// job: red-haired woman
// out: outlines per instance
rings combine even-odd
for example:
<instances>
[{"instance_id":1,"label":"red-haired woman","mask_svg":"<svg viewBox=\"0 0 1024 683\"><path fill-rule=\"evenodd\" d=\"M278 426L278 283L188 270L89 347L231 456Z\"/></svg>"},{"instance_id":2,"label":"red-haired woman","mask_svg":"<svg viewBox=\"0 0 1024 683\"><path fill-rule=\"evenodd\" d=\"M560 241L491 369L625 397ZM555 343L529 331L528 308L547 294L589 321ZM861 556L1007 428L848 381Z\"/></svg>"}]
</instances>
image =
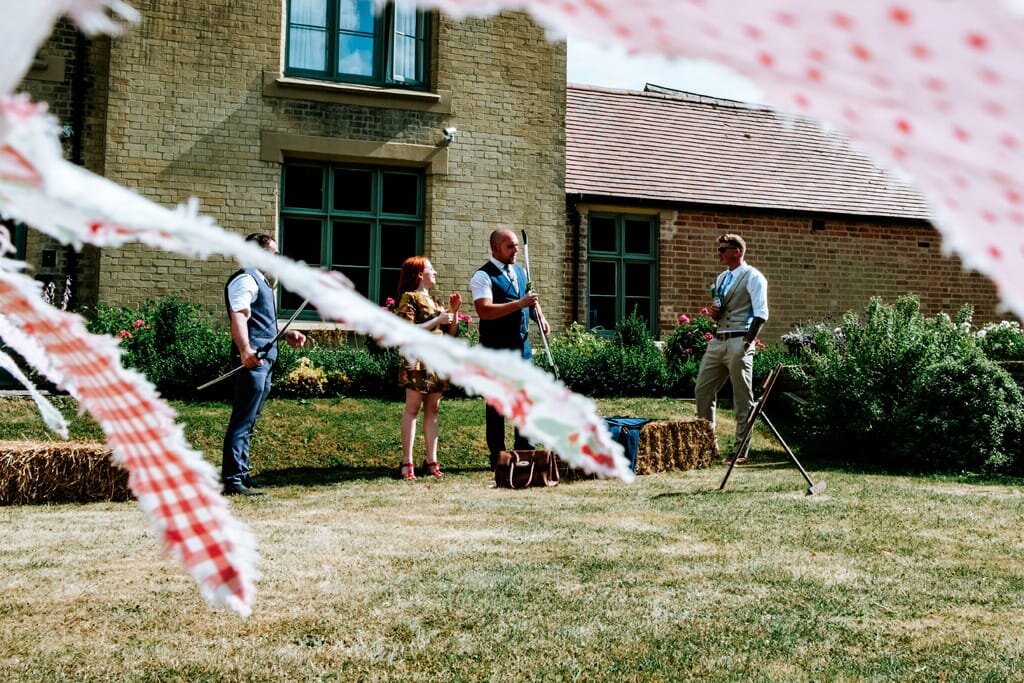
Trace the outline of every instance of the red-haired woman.
<instances>
[{"instance_id":1,"label":"red-haired woman","mask_svg":"<svg viewBox=\"0 0 1024 683\"><path fill-rule=\"evenodd\" d=\"M448 382L438 377L418 361L403 361L398 382L406 389L406 402L401 424L403 458L399 472L402 479L415 480L413 453L417 417L422 405L425 449L424 471L430 476L439 478L443 476L437 458L439 406L444 392L449 386ZM446 332L454 337L458 330L457 314L462 302L461 296L457 291L449 297L447 311L429 295L429 289L436 284L436 272L430 261L422 256L414 256L405 260L401 268L398 290L399 300L395 308L395 312L421 328L439 334Z\"/></svg>"}]
</instances>

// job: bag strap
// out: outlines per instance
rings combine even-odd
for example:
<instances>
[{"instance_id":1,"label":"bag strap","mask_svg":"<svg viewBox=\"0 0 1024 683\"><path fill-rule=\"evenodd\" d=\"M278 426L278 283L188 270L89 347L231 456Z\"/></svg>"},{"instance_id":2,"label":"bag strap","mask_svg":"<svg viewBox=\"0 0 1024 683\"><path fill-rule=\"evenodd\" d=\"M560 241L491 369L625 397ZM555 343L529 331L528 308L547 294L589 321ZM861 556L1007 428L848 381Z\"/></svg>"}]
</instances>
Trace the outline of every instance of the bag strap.
<instances>
[{"instance_id":1,"label":"bag strap","mask_svg":"<svg viewBox=\"0 0 1024 683\"><path fill-rule=\"evenodd\" d=\"M557 459L553 453L548 453L548 462L547 471L543 472L543 482L545 487L558 486L560 477L557 465Z\"/></svg>"},{"instance_id":2,"label":"bag strap","mask_svg":"<svg viewBox=\"0 0 1024 683\"><path fill-rule=\"evenodd\" d=\"M521 487L517 487L513 484L514 479L513 475L519 464L518 456L516 456L516 460L510 468L510 488L516 489L517 488L529 488L532 484L535 471L535 461L532 459L529 460L529 464L530 472L525 484Z\"/></svg>"}]
</instances>

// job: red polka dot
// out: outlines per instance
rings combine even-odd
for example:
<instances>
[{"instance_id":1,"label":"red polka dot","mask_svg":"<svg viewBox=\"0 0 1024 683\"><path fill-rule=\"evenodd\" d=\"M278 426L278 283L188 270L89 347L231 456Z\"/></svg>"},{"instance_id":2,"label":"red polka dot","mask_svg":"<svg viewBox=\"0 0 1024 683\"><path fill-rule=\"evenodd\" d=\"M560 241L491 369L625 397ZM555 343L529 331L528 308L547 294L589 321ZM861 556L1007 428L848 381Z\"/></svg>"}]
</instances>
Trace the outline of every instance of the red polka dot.
<instances>
[{"instance_id":1,"label":"red polka dot","mask_svg":"<svg viewBox=\"0 0 1024 683\"><path fill-rule=\"evenodd\" d=\"M771 69L774 65L774 57L769 53L765 52L761 52L758 56L758 62L763 66Z\"/></svg>"},{"instance_id":2,"label":"red polka dot","mask_svg":"<svg viewBox=\"0 0 1024 683\"><path fill-rule=\"evenodd\" d=\"M999 141L1002 145L1010 149L1015 150L1020 147L1020 142L1018 138L1011 134L1007 133L1000 136Z\"/></svg>"},{"instance_id":3,"label":"red polka dot","mask_svg":"<svg viewBox=\"0 0 1024 683\"><path fill-rule=\"evenodd\" d=\"M934 92L941 92L946 89L946 85L944 81L937 77L932 76L926 78L924 82L925 88Z\"/></svg>"},{"instance_id":4,"label":"red polka dot","mask_svg":"<svg viewBox=\"0 0 1024 683\"><path fill-rule=\"evenodd\" d=\"M823 63L827 61L827 54L825 51L818 48L811 48L807 53L808 58L811 60L819 63Z\"/></svg>"},{"instance_id":5,"label":"red polka dot","mask_svg":"<svg viewBox=\"0 0 1024 683\"><path fill-rule=\"evenodd\" d=\"M964 142L968 142L971 137L967 130L959 126L953 126L953 136L959 141Z\"/></svg>"},{"instance_id":6,"label":"red polka dot","mask_svg":"<svg viewBox=\"0 0 1024 683\"><path fill-rule=\"evenodd\" d=\"M761 29L755 26L747 25L743 27L743 31L746 36L754 40L759 40L763 37L763 33Z\"/></svg>"},{"instance_id":7,"label":"red polka dot","mask_svg":"<svg viewBox=\"0 0 1024 683\"><path fill-rule=\"evenodd\" d=\"M1009 184L1013 182L1012 178L1005 172L999 169L995 169L991 171L990 177L998 183L1005 185Z\"/></svg>"},{"instance_id":8,"label":"red polka dot","mask_svg":"<svg viewBox=\"0 0 1024 683\"><path fill-rule=\"evenodd\" d=\"M960 175L956 175L952 177L953 184L958 188L962 190L967 190L970 184L968 180L964 177Z\"/></svg>"},{"instance_id":9,"label":"red polka dot","mask_svg":"<svg viewBox=\"0 0 1024 683\"><path fill-rule=\"evenodd\" d=\"M590 9L596 14L603 18L608 18L610 12L606 6L597 0L583 0L583 4Z\"/></svg>"},{"instance_id":10,"label":"red polka dot","mask_svg":"<svg viewBox=\"0 0 1024 683\"><path fill-rule=\"evenodd\" d=\"M987 250L989 255L994 259L999 260L1003 258L1002 251L998 247L994 245L990 245Z\"/></svg>"},{"instance_id":11,"label":"red polka dot","mask_svg":"<svg viewBox=\"0 0 1024 683\"><path fill-rule=\"evenodd\" d=\"M1012 212L1010 215L1010 220L1017 225L1024 226L1024 213L1018 212ZM1024 246L1022 246L1022 251L1024 251Z\"/></svg>"},{"instance_id":12,"label":"red polka dot","mask_svg":"<svg viewBox=\"0 0 1024 683\"><path fill-rule=\"evenodd\" d=\"M823 79L823 75L821 71L816 68L812 67L806 71L806 75L807 79L816 82L821 82Z\"/></svg>"},{"instance_id":13,"label":"red polka dot","mask_svg":"<svg viewBox=\"0 0 1024 683\"><path fill-rule=\"evenodd\" d=\"M970 32L965 38L967 45L973 49L983 51L987 50L989 46L988 38L984 35L976 32Z\"/></svg>"},{"instance_id":14,"label":"red polka dot","mask_svg":"<svg viewBox=\"0 0 1024 683\"><path fill-rule=\"evenodd\" d=\"M702 29L703 33L713 38L718 38L721 36L721 32L718 27L710 24L703 24Z\"/></svg>"},{"instance_id":15,"label":"red polka dot","mask_svg":"<svg viewBox=\"0 0 1024 683\"><path fill-rule=\"evenodd\" d=\"M911 13L901 6L893 6L890 10L889 15L890 19L895 23L903 25L909 25L911 22Z\"/></svg>"},{"instance_id":16,"label":"red polka dot","mask_svg":"<svg viewBox=\"0 0 1024 683\"><path fill-rule=\"evenodd\" d=\"M910 122L905 119L899 119L896 123L896 128L902 133L908 135L912 133L912 127Z\"/></svg>"},{"instance_id":17,"label":"red polka dot","mask_svg":"<svg viewBox=\"0 0 1024 683\"><path fill-rule=\"evenodd\" d=\"M796 26L799 22L797 15L790 12L777 12L775 16L776 21L785 26L792 27Z\"/></svg>"},{"instance_id":18,"label":"red polka dot","mask_svg":"<svg viewBox=\"0 0 1024 683\"><path fill-rule=\"evenodd\" d=\"M832 14L831 21L837 27L846 30L848 30L852 28L854 22L849 16L843 13L837 12Z\"/></svg>"},{"instance_id":19,"label":"red polka dot","mask_svg":"<svg viewBox=\"0 0 1024 683\"><path fill-rule=\"evenodd\" d=\"M1012 189L1007 189L1005 194L1008 201L1013 204L1021 204L1023 200L1022 199L1022 195L1016 191Z\"/></svg>"},{"instance_id":20,"label":"red polka dot","mask_svg":"<svg viewBox=\"0 0 1024 683\"><path fill-rule=\"evenodd\" d=\"M883 90L888 90L891 86L891 82L887 77L877 74L871 77L871 83L876 87Z\"/></svg>"},{"instance_id":21,"label":"red polka dot","mask_svg":"<svg viewBox=\"0 0 1024 683\"><path fill-rule=\"evenodd\" d=\"M900 161L905 160L907 156L907 152L904 148L896 146L898 147L892 147L890 151L894 158Z\"/></svg>"},{"instance_id":22,"label":"red polka dot","mask_svg":"<svg viewBox=\"0 0 1024 683\"><path fill-rule=\"evenodd\" d=\"M916 59L926 60L931 57L931 51L927 46L919 43L915 43L911 45L911 53Z\"/></svg>"},{"instance_id":23,"label":"red polka dot","mask_svg":"<svg viewBox=\"0 0 1024 683\"><path fill-rule=\"evenodd\" d=\"M998 118L1005 115L1005 107L1001 103L993 101L989 101L984 104L985 111L992 116Z\"/></svg>"},{"instance_id":24,"label":"red polka dot","mask_svg":"<svg viewBox=\"0 0 1024 683\"><path fill-rule=\"evenodd\" d=\"M983 210L981 216L987 223L994 224L998 223L998 218L996 214L990 210Z\"/></svg>"},{"instance_id":25,"label":"red polka dot","mask_svg":"<svg viewBox=\"0 0 1024 683\"><path fill-rule=\"evenodd\" d=\"M860 118L860 117L856 110L849 106L845 106L842 111L844 118L851 122L857 122Z\"/></svg>"},{"instance_id":26,"label":"red polka dot","mask_svg":"<svg viewBox=\"0 0 1024 683\"><path fill-rule=\"evenodd\" d=\"M866 47L858 43L856 43L850 48L856 58L862 61L870 61L872 57L871 53Z\"/></svg>"},{"instance_id":27,"label":"red polka dot","mask_svg":"<svg viewBox=\"0 0 1024 683\"><path fill-rule=\"evenodd\" d=\"M614 26L614 31L616 35L623 38L629 38L632 34L632 30L628 27L622 24L618 24Z\"/></svg>"},{"instance_id":28,"label":"red polka dot","mask_svg":"<svg viewBox=\"0 0 1024 683\"><path fill-rule=\"evenodd\" d=\"M1001 83L1002 77L1000 73L989 67L983 67L979 69L978 74L983 82L993 85Z\"/></svg>"},{"instance_id":29,"label":"red polka dot","mask_svg":"<svg viewBox=\"0 0 1024 683\"><path fill-rule=\"evenodd\" d=\"M810 107L810 102L808 98L804 95L799 93L794 96L794 101L799 108L806 109Z\"/></svg>"}]
</instances>

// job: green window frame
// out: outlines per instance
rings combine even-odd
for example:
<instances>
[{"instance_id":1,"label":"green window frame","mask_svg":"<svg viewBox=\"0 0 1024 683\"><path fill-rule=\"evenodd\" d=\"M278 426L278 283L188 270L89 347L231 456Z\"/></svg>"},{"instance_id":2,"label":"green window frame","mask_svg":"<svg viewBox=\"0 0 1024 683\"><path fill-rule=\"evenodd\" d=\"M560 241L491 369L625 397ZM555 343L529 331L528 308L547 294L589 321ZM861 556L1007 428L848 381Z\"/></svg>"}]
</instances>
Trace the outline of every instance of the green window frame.
<instances>
[{"instance_id":1,"label":"green window frame","mask_svg":"<svg viewBox=\"0 0 1024 683\"><path fill-rule=\"evenodd\" d=\"M283 163L281 181L281 204L278 243L280 252L293 259L342 273L351 280L362 295L383 305L388 297L394 296L401 264L407 257L422 253L424 238L424 212L425 178L422 170L399 167L381 167L346 164L329 164L300 160ZM289 315L301 304L301 297L282 288L279 298L280 314ZM304 313L299 317L315 319L316 313Z\"/></svg>"},{"instance_id":2,"label":"green window frame","mask_svg":"<svg viewBox=\"0 0 1024 683\"><path fill-rule=\"evenodd\" d=\"M657 318L657 256L658 216L632 214L591 213L588 219L587 316L589 328L610 333L618 322L632 313L635 307L638 314L646 320L652 333L656 332Z\"/></svg>"},{"instance_id":3,"label":"green window frame","mask_svg":"<svg viewBox=\"0 0 1024 683\"><path fill-rule=\"evenodd\" d=\"M286 19L285 75L332 81L424 90L428 87L431 22L431 13L417 9L413 0L391 0L379 14L375 12L374 0L288 0Z\"/></svg>"}]
</instances>

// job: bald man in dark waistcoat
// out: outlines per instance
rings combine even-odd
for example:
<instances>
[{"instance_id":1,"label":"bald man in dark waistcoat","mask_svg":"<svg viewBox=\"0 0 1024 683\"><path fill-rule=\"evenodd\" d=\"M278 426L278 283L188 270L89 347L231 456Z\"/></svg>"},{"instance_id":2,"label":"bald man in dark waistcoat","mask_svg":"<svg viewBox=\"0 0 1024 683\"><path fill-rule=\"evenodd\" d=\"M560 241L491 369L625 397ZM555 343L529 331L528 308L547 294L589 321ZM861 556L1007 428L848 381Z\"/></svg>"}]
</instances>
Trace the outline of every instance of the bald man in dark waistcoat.
<instances>
[{"instance_id":1,"label":"bald man in dark waistcoat","mask_svg":"<svg viewBox=\"0 0 1024 683\"><path fill-rule=\"evenodd\" d=\"M528 334L531 316L539 322L545 335L551 331L540 307L538 294L527 290L528 279L525 270L516 263L519 243L515 233L507 229L499 229L490 234L491 258L473 274L470 283L474 304L479 320L480 342L485 347L518 351L523 359L529 360L532 355ZM505 449L505 418L488 404L485 417L487 445L490 453L490 465L493 470L499 453ZM515 429L513 450L531 450L533 445Z\"/></svg>"}]
</instances>

